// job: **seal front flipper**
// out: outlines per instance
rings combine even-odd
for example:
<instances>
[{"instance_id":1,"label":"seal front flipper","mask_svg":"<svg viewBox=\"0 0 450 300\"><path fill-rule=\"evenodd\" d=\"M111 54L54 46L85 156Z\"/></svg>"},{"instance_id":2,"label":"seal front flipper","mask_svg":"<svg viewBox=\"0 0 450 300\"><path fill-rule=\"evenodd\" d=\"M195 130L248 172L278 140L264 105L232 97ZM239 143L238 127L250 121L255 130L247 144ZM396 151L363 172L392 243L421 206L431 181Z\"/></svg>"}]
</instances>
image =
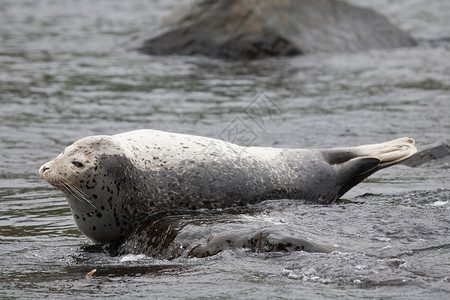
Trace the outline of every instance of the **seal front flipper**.
<instances>
[{"instance_id":1,"label":"seal front flipper","mask_svg":"<svg viewBox=\"0 0 450 300\"><path fill-rule=\"evenodd\" d=\"M398 163L412 156L417 150L414 146L414 140L406 137L378 144L365 145L352 148L344 148L325 150L323 154L327 157L330 164L334 165L337 173L338 185L342 185L339 189L338 198L345 194L351 188L372 174L381 169Z\"/></svg>"}]
</instances>

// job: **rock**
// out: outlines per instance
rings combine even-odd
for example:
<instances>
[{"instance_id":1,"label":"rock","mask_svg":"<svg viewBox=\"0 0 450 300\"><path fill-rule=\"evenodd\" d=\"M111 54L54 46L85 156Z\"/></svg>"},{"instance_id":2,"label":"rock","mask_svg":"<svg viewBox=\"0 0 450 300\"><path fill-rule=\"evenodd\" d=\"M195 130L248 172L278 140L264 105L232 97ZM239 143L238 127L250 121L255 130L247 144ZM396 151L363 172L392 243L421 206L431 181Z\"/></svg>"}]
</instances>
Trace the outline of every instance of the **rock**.
<instances>
[{"instance_id":1,"label":"rock","mask_svg":"<svg viewBox=\"0 0 450 300\"><path fill-rule=\"evenodd\" d=\"M224 0L202 0L193 3L170 16L162 25L149 36L140 40L137 49L142 52L154 55L203 55L213 57L233 59L245 59L317 53L351 52L375 49L402 47L415 45L415 41L408 35L390 23L387 18L370 9L357 7L340 0Z\"/></svg>"},{"instance_id":2,"label":"rock","mask_svg":"<svg viewBox=\"0 0 450 300\"><path fill-rule=\"evenodd\" d=\"M445 143L437 143L430 146L420 151L415 154L410 158L402 163L412 167L416 167L429 162L433 160L444 158L450 156L450 146Z\"/></svg>"},{"instance_id":3,"label":"rock","mask_svg":"<svg viewBox=\"0 0 450 300\"><path fill-rule=\"evenodd\" d=\"M105 249L113 255L144 254L152 258L169 260L181 257L205 257L212 256L227 250L244 249L257 252L286 252L299 251L329 253L339 248L326 246L303 238L285 234L286 227L282 225L267 224L265 219L252 218L250 219L232 215L222 214L216 214L212 212L194 212L190 214L166 216L159 218L151 218L142 223L130 237L122 245L110 245Z\"/></svg>"}]
</instances>

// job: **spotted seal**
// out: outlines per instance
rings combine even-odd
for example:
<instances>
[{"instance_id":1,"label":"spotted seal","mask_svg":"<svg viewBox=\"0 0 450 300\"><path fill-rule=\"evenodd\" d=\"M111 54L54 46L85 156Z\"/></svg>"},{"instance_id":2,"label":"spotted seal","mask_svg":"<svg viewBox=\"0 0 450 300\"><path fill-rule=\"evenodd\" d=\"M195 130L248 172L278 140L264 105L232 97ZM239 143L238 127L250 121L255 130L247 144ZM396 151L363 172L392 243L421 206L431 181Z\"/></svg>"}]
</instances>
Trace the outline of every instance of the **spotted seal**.
<instances>
[{"instance_id":1,"label":"spotted seal","mask_svg":"<svg viewBox=\"0 0 450 300\"><path fill-rule=\"evenodd\" d=\"M407 137L384 143L355 147L320 150L271 148L265 147L244 147L211 138L149 130L138 130L109 136L105 135L85 137L68 146L59 156L39 168L40 175L50 184L58 188L65 194L76 222L81 231L93 241L102 243L123 240L145 219L151 214L163 211L188 210L242 206L268 199L303 199L320 203L332 203L351 188L376 171L402 161L415 153L414 141Z\"/></svg>"}]
</instances>

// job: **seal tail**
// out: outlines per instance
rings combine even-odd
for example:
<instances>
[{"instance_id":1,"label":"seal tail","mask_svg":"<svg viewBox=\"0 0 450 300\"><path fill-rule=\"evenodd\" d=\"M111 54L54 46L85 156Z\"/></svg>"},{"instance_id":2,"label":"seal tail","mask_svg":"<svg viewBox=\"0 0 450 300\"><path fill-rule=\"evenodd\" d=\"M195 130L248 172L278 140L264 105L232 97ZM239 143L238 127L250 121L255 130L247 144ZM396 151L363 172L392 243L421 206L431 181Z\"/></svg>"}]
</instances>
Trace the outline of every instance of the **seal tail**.
<instances>
[{"instance_id":1,"label":"seal tail","mask_svg":"<svg viewBox=\"0 0 450 300\"><path fill-rule=\"evenodd\" d=\"M406 137L378 144L365 145L352 148L332 149L327 153L324 154L329 158L329 163L335 166L339 180L338 183L339 187L338 198L345 194L350 189L372 174L379 170L396 164L412 156L417 150L414 146L414 140Z\"/></svg>"}]
</instances>

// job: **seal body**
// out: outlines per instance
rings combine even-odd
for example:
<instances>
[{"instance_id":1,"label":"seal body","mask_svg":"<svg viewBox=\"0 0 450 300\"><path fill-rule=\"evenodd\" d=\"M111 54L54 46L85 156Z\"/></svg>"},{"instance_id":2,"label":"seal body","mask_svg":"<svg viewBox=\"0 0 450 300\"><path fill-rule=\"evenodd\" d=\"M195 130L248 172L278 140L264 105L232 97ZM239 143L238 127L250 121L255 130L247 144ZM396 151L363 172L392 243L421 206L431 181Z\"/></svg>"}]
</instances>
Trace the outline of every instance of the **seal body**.
<instances>
[{"instance_id":1,"label":"seal body","mask_svg":"<svg viewBox=\"0 0 450 300\"><path fill-rule=\"evenodd\" d=\"M93 136L84 138L67 147L60 155L40 168L40 174L48 182L64 192L77 225L86 236L97 242L107 242L123 240L144 220L151 215L161 212L233 207L256 203L268 199L303 199L320 203L332 203L352 187L377 170L405 159L415 153L414 140L406 138L380 144L323 150L289 149L254 147L244 147L211 138L149 130L140 130L109 136Z\"/></svg>"}]
</instances>

